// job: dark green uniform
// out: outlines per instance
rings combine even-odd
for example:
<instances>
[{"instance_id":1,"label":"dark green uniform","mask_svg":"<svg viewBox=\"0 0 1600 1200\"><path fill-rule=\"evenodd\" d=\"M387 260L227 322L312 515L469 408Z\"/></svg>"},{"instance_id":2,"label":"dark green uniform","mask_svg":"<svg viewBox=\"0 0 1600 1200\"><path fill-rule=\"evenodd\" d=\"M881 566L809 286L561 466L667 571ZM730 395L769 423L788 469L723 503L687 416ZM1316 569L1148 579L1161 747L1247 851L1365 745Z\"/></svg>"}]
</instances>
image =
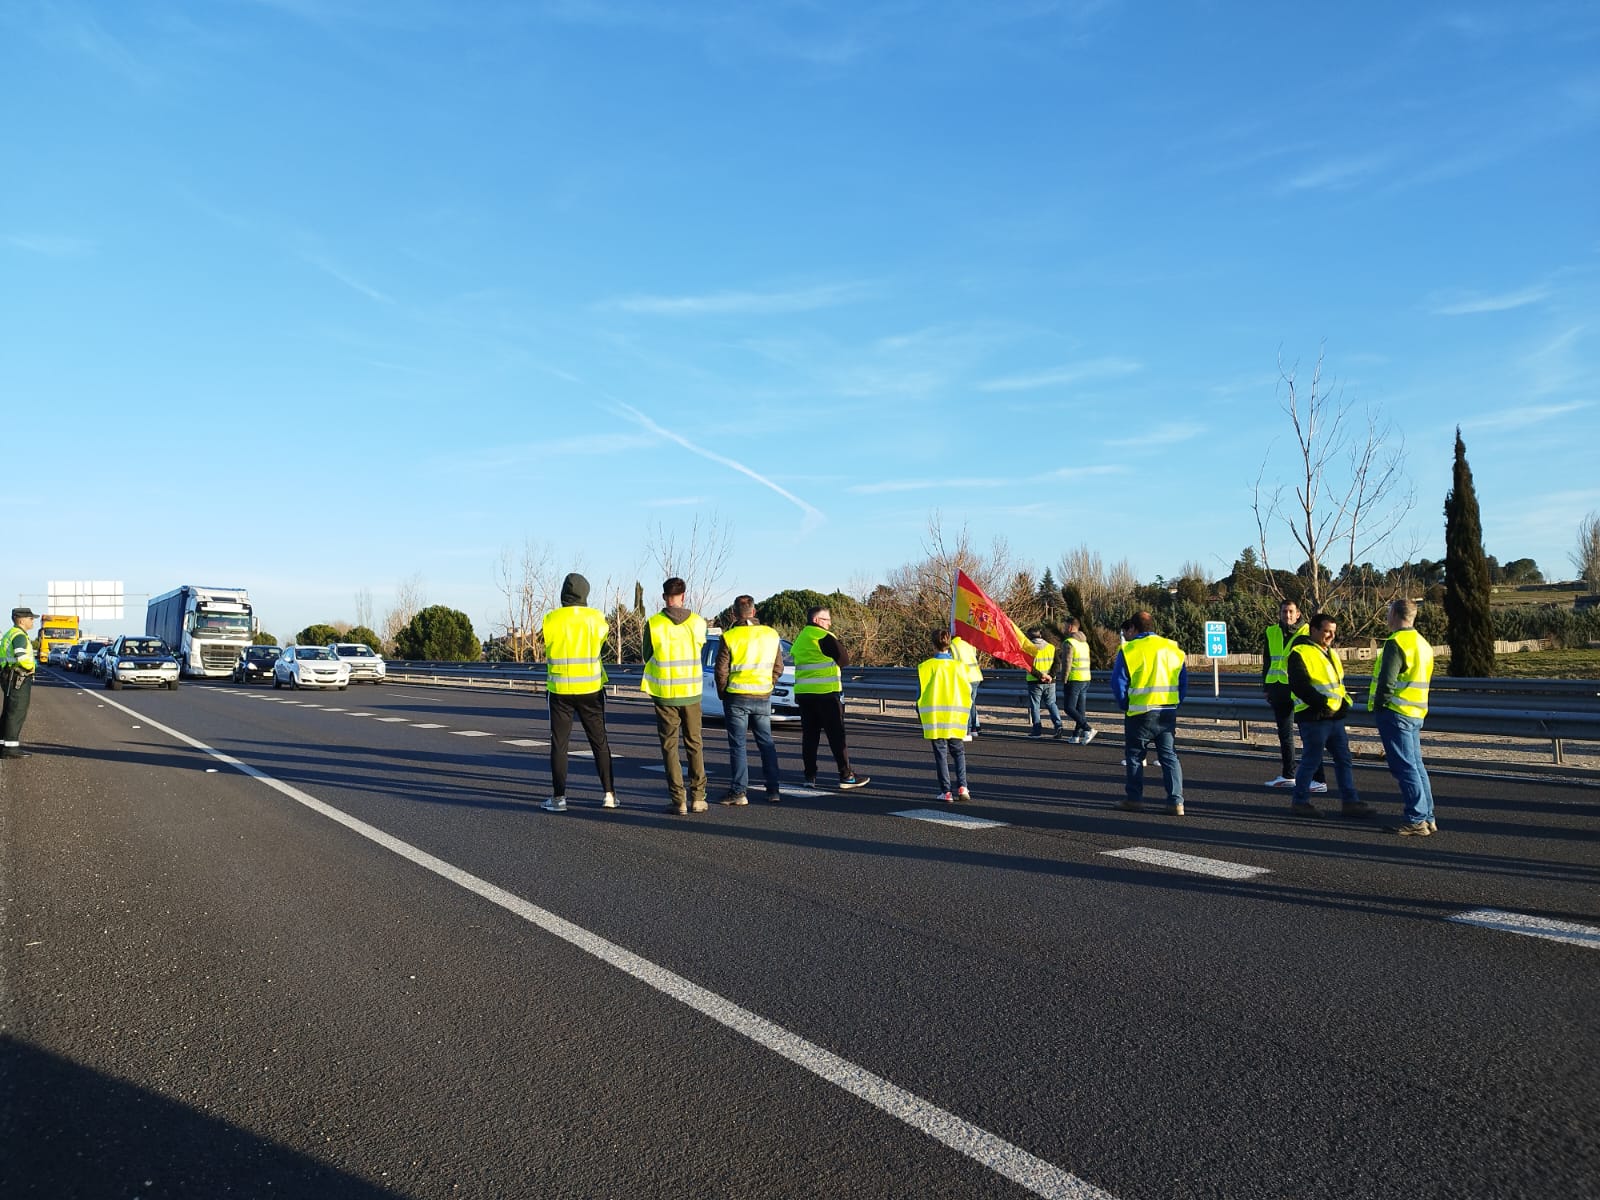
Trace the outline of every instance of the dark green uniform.
<instances>
[{"instance_id":1,"label":"dark green uniform","mask_svg":"<svg viewBox=\"0 0 1600 1200\"><path fill-rule=\"evenodd\" d=\"M26 753L20 750L20 734L31 700L31 690L36 664L31 642L26 631L14 623L0 642L0 691L4 692L0 705L0 757L19 757Z\"/></svg>"}]
</instances>

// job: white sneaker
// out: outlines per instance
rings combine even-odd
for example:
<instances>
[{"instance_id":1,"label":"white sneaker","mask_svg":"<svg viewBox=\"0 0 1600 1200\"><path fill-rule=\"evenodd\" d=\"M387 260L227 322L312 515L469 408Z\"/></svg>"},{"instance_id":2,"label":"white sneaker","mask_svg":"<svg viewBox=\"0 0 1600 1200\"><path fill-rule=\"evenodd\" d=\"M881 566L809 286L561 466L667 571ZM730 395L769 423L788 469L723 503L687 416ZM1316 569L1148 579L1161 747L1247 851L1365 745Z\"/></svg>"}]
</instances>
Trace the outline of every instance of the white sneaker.
<instances>
[{"instance_id":1,"label":"white sneaker","mask_svg":"<svg viewBox=\"0 0 1600 1200\"><path fill-rule=\"evenodd\" d=\"M1327 784L1321 782L1313 781L1309 785L1309 791L1313 793L1326 793L1328 790Z\"/></svg>"},{"instance_id":2,"label":"white sneaker","mask_svg":"<svg viewBox=\"0 0 1600 1200\"><path fill-rule=\"evenodd\" d=\"M962 736L963 742L971 742L973 739L973 735L969 733Z\"/></svg>"},{"instance_id":3,"label":"white sneaker","mask_svg":"<svg viewBox=\"0 0 1600 1200\"><path fill-rule=\"evenodd\" d=\"M619 804L612 792L606 792L602 801L602 807L610 809L618 808Z\"/></svg>"},{"instance_id":4,"label":"white sneaker","mask_svg":"<svg viewBox=\"0 0 1600 1200\"><path fill-rule=\"evenodd\" d=\"M1294 785L1294 779L1283 775L1279 775L1267 781L1265 786L1274 788L1291 787Z\"/></svg>"},{"instance_id":5,"label":"white sneaker","mask_svg":"<svg viewBox=\"0 0 1600 1200\"><path fill-rule=\"evenodd\" d=\"M543 802L541 806L545 811L554 812L565 812L567 807L565 797L552 797Z\"/></svg>"},{"instance_id":6,"label":"white sneaker","mask_svg":"<svg viewBox=\"0 0 1600 1200\"><path fill-rule=\"evenodd\" d=\"M1079 744L1086 745L1093 741L1096 736L1098 731L1093 729L1088 729L1085 733L1081 735L1081 740Z\"/></svg>"}]
</instances>

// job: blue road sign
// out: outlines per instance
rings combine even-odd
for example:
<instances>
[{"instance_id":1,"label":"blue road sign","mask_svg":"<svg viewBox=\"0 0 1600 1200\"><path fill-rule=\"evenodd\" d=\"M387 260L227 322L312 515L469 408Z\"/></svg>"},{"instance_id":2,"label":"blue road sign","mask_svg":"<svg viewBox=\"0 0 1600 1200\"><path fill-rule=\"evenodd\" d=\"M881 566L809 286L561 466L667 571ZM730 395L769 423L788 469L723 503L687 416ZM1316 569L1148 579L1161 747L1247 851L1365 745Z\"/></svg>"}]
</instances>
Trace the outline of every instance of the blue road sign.
<instances>
[{"instance_id":1,"label":"blue road sign","mask_svg":"<svg viewBox=\"0 0 1600 1200\"><path fill-rule=\"evenodd\" d=\"M1219 658L1227 656L1228 652L1227 627L1224 621L1207 621L1205 625L1206 647L1206 653L1208 657Z\"/></svg>"}]
</instances>

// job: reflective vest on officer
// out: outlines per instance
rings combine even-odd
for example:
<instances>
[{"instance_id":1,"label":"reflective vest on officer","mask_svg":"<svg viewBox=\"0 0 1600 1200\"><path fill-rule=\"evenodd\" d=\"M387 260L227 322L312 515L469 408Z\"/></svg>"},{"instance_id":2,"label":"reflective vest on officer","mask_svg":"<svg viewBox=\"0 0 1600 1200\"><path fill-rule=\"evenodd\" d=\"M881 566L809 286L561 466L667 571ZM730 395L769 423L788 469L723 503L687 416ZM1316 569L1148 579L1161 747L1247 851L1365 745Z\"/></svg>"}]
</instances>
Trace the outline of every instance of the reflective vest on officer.
<instances>
[{"instance_id":1,"label":"reflective vest on officer","mask_svg":"<svg viewBox=\"0 0 1600 1200\"><path fill-rule=\"evenodd\" d=\"M814 625L806 625L792 642L791 653L794 663L796 694L822 694L842 691L842 676L837 662L822 652L818 643L830 633Z\"/></svg>"},{"instance_id":2,"label":"reflective vest on officer","mask_svg":"<svg viewBox=\"0 0 1600 1200\"><path fill-rule=\"evenodd\" d=\"M1403 659L1401 670L1386 698L1385 707L1407 717L1421 721L1427 714L1430 683L1434 664L1434 655L1431 645L1414 629L1401 629L1392 633L1388 640L1399 648ZM1369 711L1373 711L1379 680L1378 673L1374 673L1369 689L1367 705Z\"/></svg>"},{"instance_id":3,"label":"reflective vest on officer","mask_svg":"<svg viewBox=\"0 0 1600 1200\"><path fill-rule=\"evenodd\" d=\"M1275 622L1267 628L1268 661L1264 682L1268 684L1288 684L1289 680L1286 662L1286 655L1296 637L1306 635L1309 630L1308 624L1303 623L1285 638L1281 622Z\"/></svg>"},{"instance_id":4,"label":"reflective vest on officer","mask_svg":"<svg viewBox=\"0 0 1600 1200\"><path fill-rule=\"evenodd\" d=\"M971 683L981 683L984 677L982 670L978 663L978 653L975 647L960 637L951 637L951 656L963 666L966 679Z\"/></svg>"},{"instance_id":5,"label":"reflective vest on officer","mask_svg":"<svg viewBox=\"0 0 1600 1200\"><path fill-rule=\"evenodd\" d=\"M19 669L30 674L36 669L36 660L31 642L26 631L14 624L7 632L0 646L0 669Z\"/></svg>"},{"instance_id":6,"label":"reflective vest on officer","mask_svg":"<svg viewBox=\"0 0 1600 1200\"><path fill-rule=\"evenodd\" d=\"M1324 700L1329 709L1336 712L1349 703L1350 698L1344 686L1342 662L1335 651L1325 652L1307 637L1300 637L1292 644L1289 652L1298 656L1305 666L1311 686ZM1294 711L1297 715L1312 707L1297 694L1294 698Z\"/></svg>"},{"instance_id":7,"label":"reflective vest on officer","mask_svg":"<svg viewBox=\"0 0 1600 1200\"><path fill-rule=\"evenodd\" d=\"M1152 634L1128 640L1121 649L1128 675L1127 715L1132 716L1156 709L1175 708L1180 703L1179 682L1187 659L1175 641Z\"/></svg>"},{"instance_id":8,"label":"reflective vest on officer","mask_svg":"<svg viewBox=\"0 0 1600 1200\"><path fill-rule=\"evenodd\" d=\"M781 641L777 631L764 625L732 626L723 633L723 643L728 649L730 661L726 691L730 694L761 696L771 695L773 687L772 668L781 651Z\"/></svg>"},{"instance_id":9,"label":"reflective vest on officer","mask_svg":"<svg viewBox=\"0 0 1600 1200\"><path fill-rule=\"evenodd\" d=\"M1033 683L1047 682L1050 677L1050 673L1053 666L1056 652L1054 646L1047 641L1042 645L1034 646L1034 660L1033 665L1028 674L1028 682Z\"/></svg>"},{"instance_id":10,"label":"reflective vest on officer","mask_svg":"<svg viewBox=\"0 0 1600 1200\"><path fill-rule=\"evenodd\" d=\"M658 700L679 700L699 697L703 690L703 670L701 652L706 640L706 621L696 613L690 613L682 623L676 622L663 611L647 619L652 655L644 668L640 689Z\"/></svg>"},{"instance_id":11,"label":"reflective vest on officer","mask_svg":"<svg viewBox=\"0 0 1600 1200\"><path fill-rule=\"evenodd\" d=\"M953 658L937 657L923 661L918 667L920 690L917 706L924 739L959 739L965 736L972 699L971 686L966 677L964 665Z\"/></svg>"},{"instance_id":12,"label":"reflective vest on officer","mask_svg":"<svg viewBox=\"0 0 1600 1200\"><path fill-rule=\"evenodd\" d=\"M1069 638L1066 643L1069 655L1068 682L1087 682L1091 680L1091 673L1089 647L1086 640L1082 641L1076 638Z\"/></svg>"},{"instance_id":13,"label":"reflective vest on officer","mask_svg":"<svg viewBox=\"0 0 1600 1200\"><path fill-rule=\"evenodd\" d=\"M599 610L583 606L563 606L546 614L541 628L547 656L547 691L554 694L579 695L597 692L607 683L607 676L601 661L601 651L609 628L604 616Z\"/></svg>"}]
</instances>

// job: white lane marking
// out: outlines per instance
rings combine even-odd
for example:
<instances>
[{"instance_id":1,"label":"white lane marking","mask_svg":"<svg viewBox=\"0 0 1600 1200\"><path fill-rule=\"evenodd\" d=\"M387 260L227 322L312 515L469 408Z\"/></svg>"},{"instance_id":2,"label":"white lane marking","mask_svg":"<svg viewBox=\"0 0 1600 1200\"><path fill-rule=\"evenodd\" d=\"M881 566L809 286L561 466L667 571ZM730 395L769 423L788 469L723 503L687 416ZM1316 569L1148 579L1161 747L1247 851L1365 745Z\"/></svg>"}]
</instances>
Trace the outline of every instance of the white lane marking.
<instances>
[{"instance_id":1,"label":"white lane marking","mask_svg":"<svg viewBox=\"0 0 1600 1200\"><path fill-rule=\"evenodd\" d=\"M445 725L436 723L424 723L418 722L413 724L413 728L424 729L439 729L448 728Z\"/></svg>"},{"instance_id":2,"label":"white lane marking","mask_svg":"<svg viewBox=\"0 0 1600 1200\"><path fill-rule=\"evenodd\" d=\"M494 904L763 1047L1047 1200L1117 1200L1112 1194L755 1013L615 943L321 801L171 727L150 720L151 726L231 767L422 868ZM114 701L106 701L131 716L141 715Z\"/></svg>"},{"instance_id":3,"label":"white lane marking","mask_svg":"<svg viewBox=\"0 0 1600 1200\"><path fill-rule=\"evenodd\" d=\"M277 702L292 705L299 705L303 703L297 700L285 698L277 698Z\"/></svg>"},{"instance_id":4,"label":"white lane marking","mask_svg":"<svg viewBox=\"0 0 1600 1200\"><path fill-rule=\"evenodd\" d=\"M409 718L388 716L390 717L379 717L375 719L382 723L396 723L408 721Z\"/></svg>"},{"instance_id":5,"label":"white lane marking","mask_svg":"<svg viewBox=\"0 0 1600 1200\"><path fill-rule=\"evenodd\" d=\"M454 736L475 737L492 736L490 732L473 730L457 730L452 732Z\"/></svg>"},{"instance_id":6,"label":"white lane marking","mask_svg":"<svg viewBox=\"0 0 1600 1200\"><path fill-rule=\"evenodd\" d=\"M1451 916L1447 920L1521 935L1537 937L1592 949L1600 949L1600 928L1495 909L1477 909Z\"/></svg>"},{"instance_id":7,"label":"white lane marking","mask_svg":"<svg viewBox=\"0 0 1600 1200\"><path fill-rule=\"evenodd\" d=\"M534 748L548 745L548 742L534 739L510 739L503 743L524 748Z\"/></svg>"},{"instance_id":8,"label":"white lane marking","mask_svg":"<svg viewBox=\"0 0 1600 1200\"><path fill-rule=\"evenodd\" d=\"M569 752L569 757L588 758L594 758L594 753L592 749L585 748L581 749L574 749ZM621 759L626 756L612 749L611 754L612 759Z\"/></svg>"},{"instance_id":9,"label":"white lane marking","mask_svg":"<svg viewBox=\"0 0 1600 1200\"><path fill-rule=\"evenodd\" d=\"M347 710L341 707L328 706L324 711L331 712L346 712Z\"/></svg>"},{"instance_id":10,"label":"white lane marking","mask_svg":"<svg viewBox=\"0 0 1600 1200\"><path fill-rule=\"evenodd\" d=\"M914 809L894 812L889 815L903 817L972 830L1007 826L1007 822L978 817L958 812L939 809Z\"/></svg>"},{"instance_id":11,"label":"white lane marking","mask_svg":"<svg viewBox=\"0 0 1600 1200\"><path fill-rule=\"evenodd\" d=\"M826 794L818 789L803 787L782 787L781 794L785 796L792 796L804 798L816 798Z\"/></svg>"},{"instance_id":12,"label":"white lane marking","mask_svg":"<svg viewBox=\"0 0 1600 1200\"><path fill-rule=\"evenodd\" d=\"M370 717L375 715L369 712L350 712L345 715L349 715L353 717Z\"/></svg>"},{"instance_id":13,"label":"white lane marking","mask_svg":"<svg viewBox=\"0 0 1600 1200\"><path fill-rule=\"evenodd\" d=\"M1229 879L1246 879L1269 873L1269 869L1146 847L1133 847L1121 850L1103 851L1104 855L1128 859L1153 865Z\"/></svg>"},{"instance_id":14,"label":"white lane marking","mask_svg":"<svg viewBox=\"0 0 1600 1200\"><path fill-rule=\"evenodd\" d=\"M320 709L324 706L318 704L307 702L301 702L303 706L312 709Z\"/></svg>"}]
</instances>

